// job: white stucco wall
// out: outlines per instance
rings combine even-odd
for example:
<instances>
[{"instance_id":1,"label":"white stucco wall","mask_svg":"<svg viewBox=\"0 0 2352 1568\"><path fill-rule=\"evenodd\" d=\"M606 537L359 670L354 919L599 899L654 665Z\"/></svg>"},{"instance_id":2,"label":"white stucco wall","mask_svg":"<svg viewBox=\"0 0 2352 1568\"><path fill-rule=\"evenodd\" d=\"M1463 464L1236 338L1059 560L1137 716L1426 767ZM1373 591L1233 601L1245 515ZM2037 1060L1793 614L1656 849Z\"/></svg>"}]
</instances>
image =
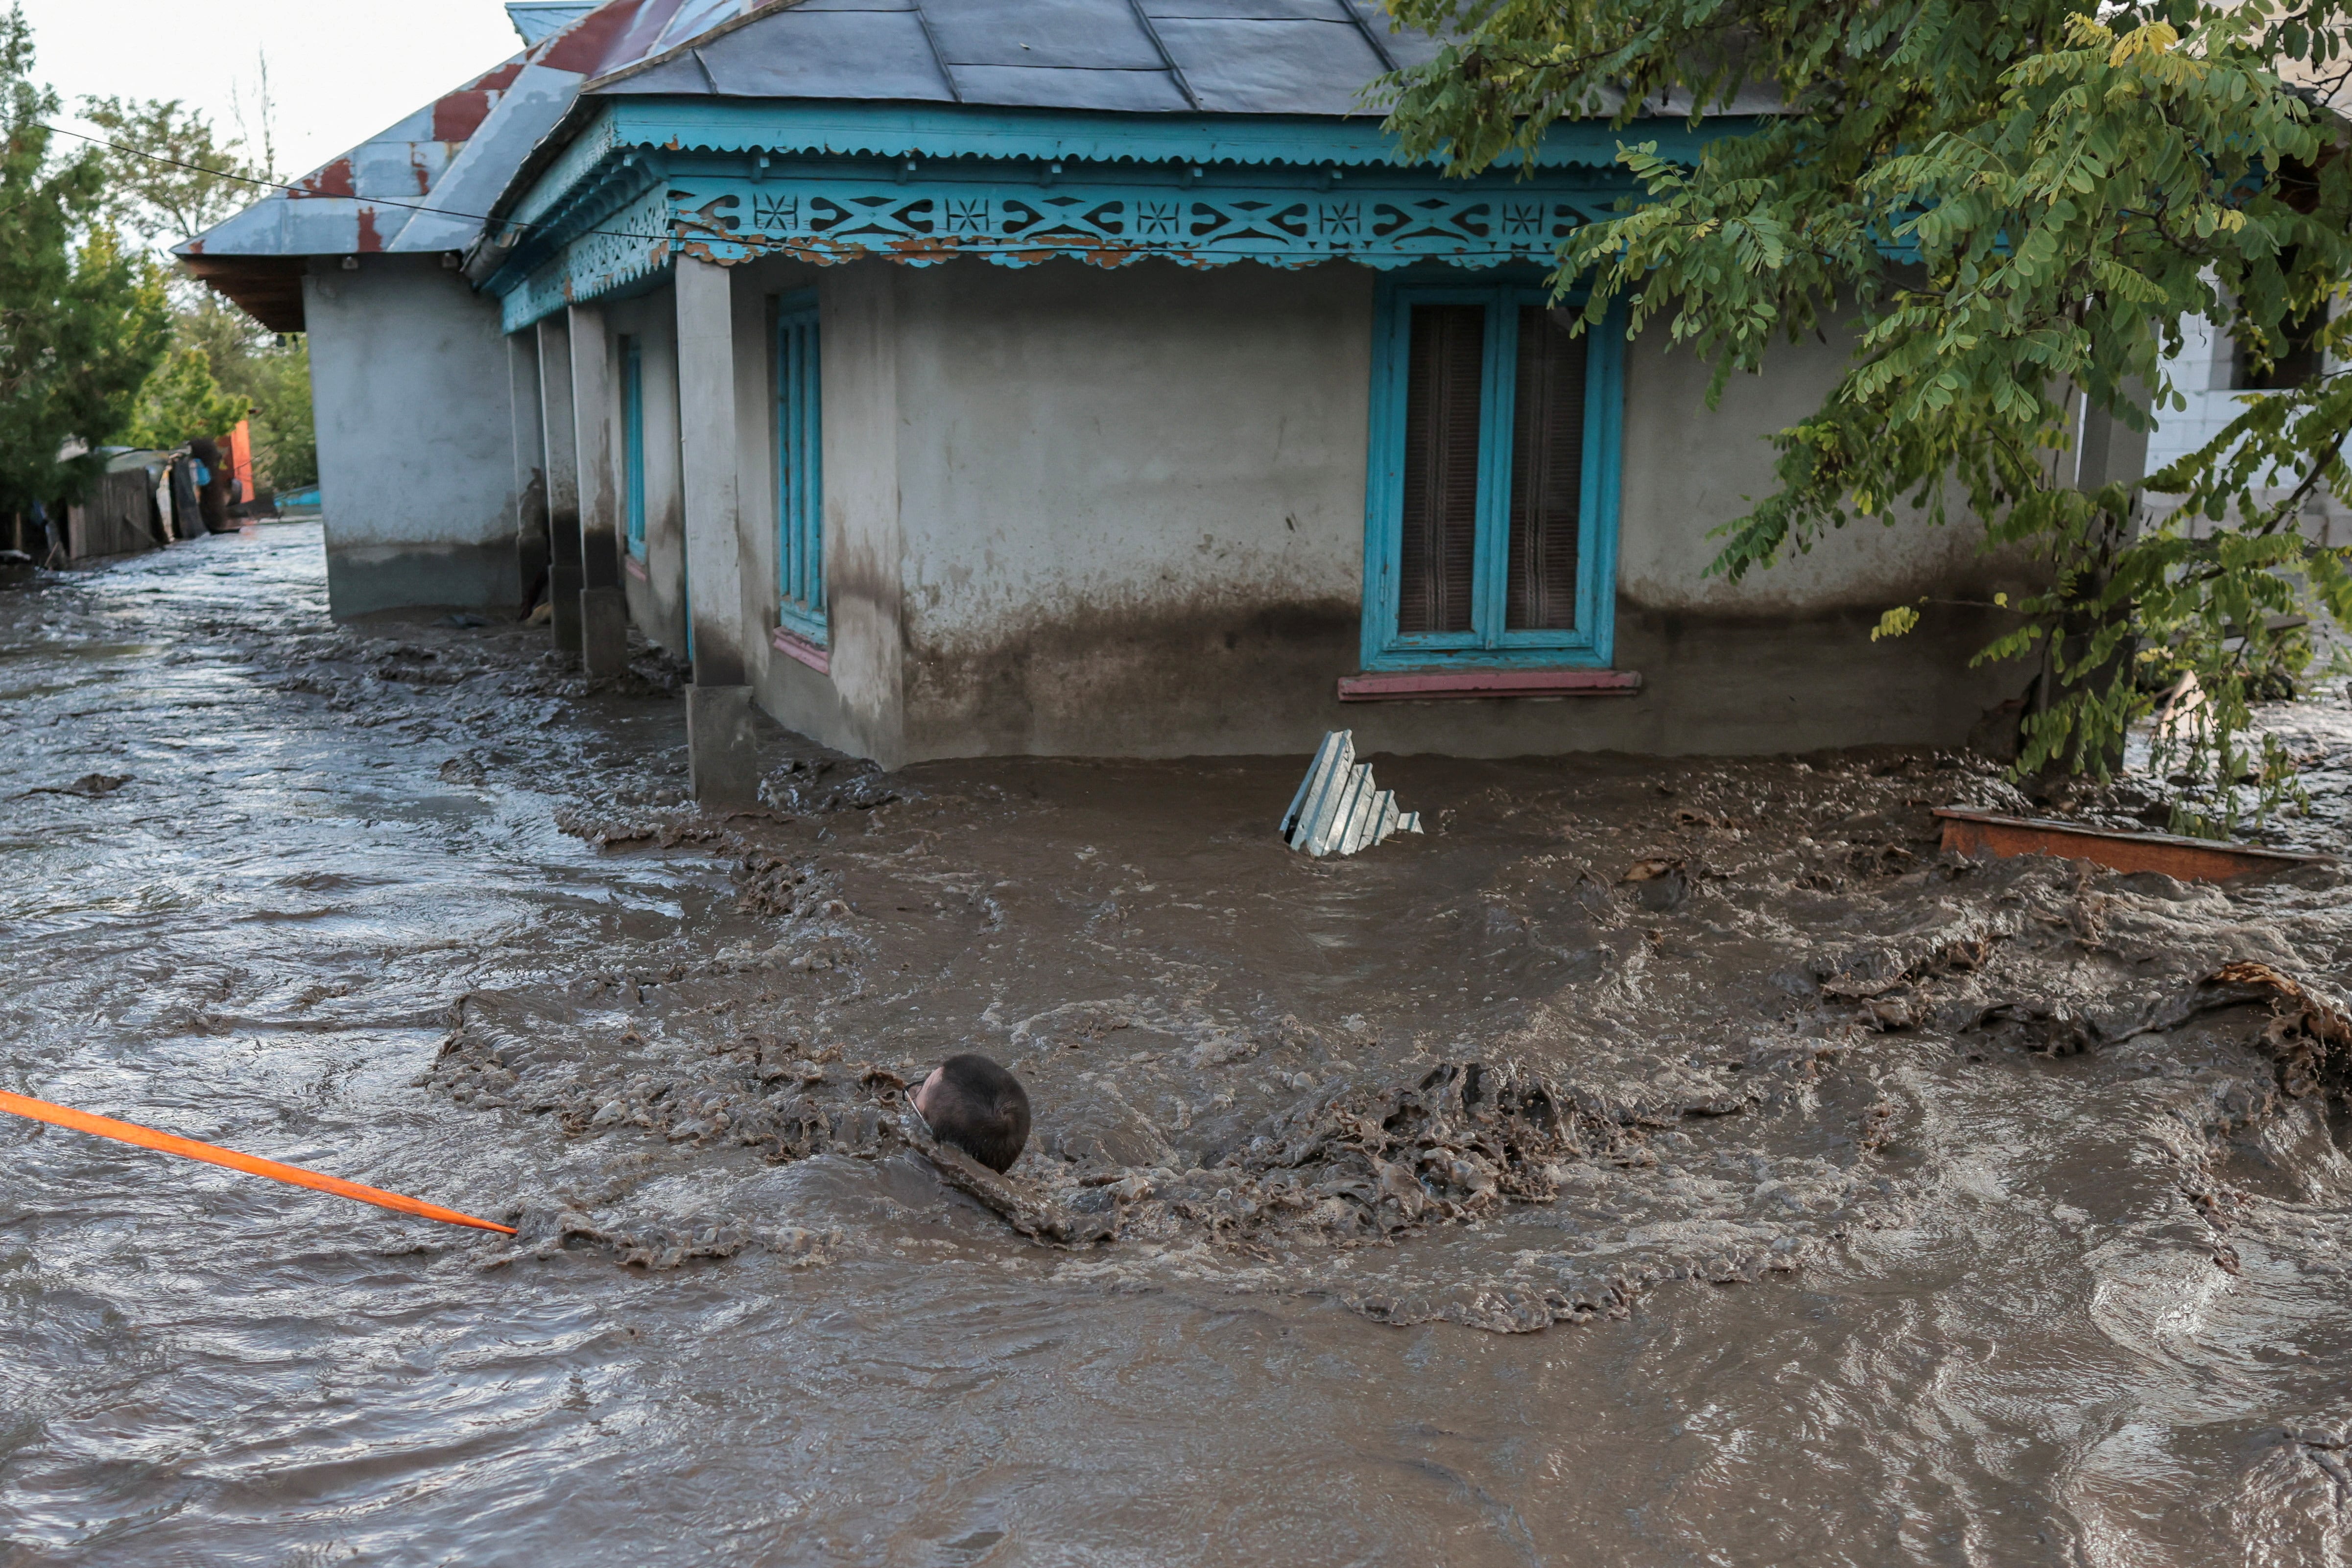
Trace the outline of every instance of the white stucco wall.
<instances>
[{"instance_id":1,"label":"white stucco wall","mask_svg":"<svg viewBox=\"0 0 2352 1568\"><path fill-rule=\"evenodd\" d=\"M2024 587L1981 559L1970 529L1855 527L1737 586L1705 574L1721 544L1707 535L1771 488L1769 434L1815 406L1843 363L1837 344L1780 350L1766 375L1736 380L1714 412L1704 407L1706 366L1653 340L1628 347L1616 659L1648 683L1635 698L1340 704L1335 685L1359 664L1374 275L1348 266L1289 272L1246 265L1202 272L1153 263L1109 272L1065 262L1024 270L952 266L898 275L899 459L907 660L905 755L1013 752L1147 754L1299 750L1328 728L1352 727L1368 748L1485 754L1579 749L1771 751L1867 742L1958 741L1984 710L2023 685L2021 670L1968 671L1967 657L1997 629L1979 615L1948 611L1903 643L1870 643L1879 613L1932 590L1974 597Z\"/></svg>"},{"instance_id":2,"label":"white stucco wall","mask_svg":"<svg viewBox=\"0 0 2352 1568\"><path fill-rule=\"evenodd\" d=\"M426 606L513 606L522 593L517 546L519 500L511 368L496 304L476 294L435 256L368 256L352 271L331 260L315 261L304 285L332 610L339 616Z\"/></svg>"},{"instance_id":3,"label":"white stucco wall","mask_svg":"<svg viewBox=\"0 0 2352 1568\"><path fill-rule=\"evenodd\" d=\"M2182 319L2183 349L2167 368L2184 407L2161 406L2155 411L2156 426L2148 440L2147 471L2151 474L2207 445L2245 410L2244 394L2231 389L2237 356L2233 340L2199 317ZM2352 514L2336 497L2320 490L2304 507L2305 533L2325 547L2352 542ZM2168 517L2178 505L2178 498L2150 492L2146 500L2152 515ZM2283 476L2283 484L2257 491L2258 498L2271 500L2283 495L2300 476ZM2190 526L2192 535L2210 531L2210 526L2199 518Z\"/></svg>"},{"instance_id":4,"label":"white stucco wall","mask_svg":"<svg viewBox=\"0 0 2352 1568\"><path fill-rule=\"evenodd\" d=\"M1929 593L1976 598L2023 586L1979 556L1970 529L1856 527L1738 586L1704 575L1720 543L1707 536L1771 486L1769 434L1813 407L1843 362L1836 345L1800 345L1705 409L1706 366L1651 341L1628 347L1616 664L1647 683L1633 698L1341 704L1335 686L1359 665L1374 276L1360 268L1002 268L961 263L918 270L873 261L824 269L772 259L732 268L747 657L761 705L792 729L886 763L986 752L1150 755L1303 751L1328 728L1353 727L1363 748L1493 755L1580 749L1771 752L1867 742L1957 742L1985 710L2024 686L2025 670L1968 670L1968 656L2000 629L1983 615L1944 610L1911 638L1873 645L1868 632L1884 609ZM818 673L768 645L776 617L773 313L777 295L814 285L821 300L830 673Z\"/></svg>"},{"instance_id":5,"label":"white stucco wall","mask_svg":"<svg viewBox=\"0 0 2352 1568\"><path fill-rule=\"evenodd\" d=\"M1110 271L1065 262L1029 269L947 266L898 278L901 520L908 652L907 744L912 755L981 752L1101 752L1219 750L1217 736L1263 733L1266 710L1297 710L1339 647L1352 643L1361 571L1372 277L1361 268L1330 267L1294 272L1245 265L1200 273L1157 262Z\"/></svg>"}]
</instances>

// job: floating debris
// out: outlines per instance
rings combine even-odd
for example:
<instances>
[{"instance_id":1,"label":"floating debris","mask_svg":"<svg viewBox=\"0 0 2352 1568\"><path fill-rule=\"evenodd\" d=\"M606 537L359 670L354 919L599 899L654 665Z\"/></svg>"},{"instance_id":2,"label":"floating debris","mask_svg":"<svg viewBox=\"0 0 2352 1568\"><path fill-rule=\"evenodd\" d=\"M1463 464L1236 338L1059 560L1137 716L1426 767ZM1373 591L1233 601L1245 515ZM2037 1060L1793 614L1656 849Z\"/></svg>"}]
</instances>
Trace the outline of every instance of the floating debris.
<instances>
[{"instance_id":1,"label":"floating debris","mask_svg":"<svg viewBox=\"0 0 2352 1568\"><path fill-rule=\"evenodd\" d=\"M39 786L22 792L18 799L38 795L71 795L84 798L99 798L110 794L133 781L134 774L113 775L93 773L82 776L67 786Z\"/></svg>"},{"instance_id":2,"label":"floating debris","mask_svg":"<svg viewBox=\"0 0 2352 1568\"><path fill-rule=\"evenodd\" d=\"M2257 846L2147 833L2129 833L2053 820L2015 817L1957 808L1937 807L1934 814L1941 822L1942 847L1963 855L2004 858L2038 853L2084 860L2123 872L2157 871L2182 880L2222 880L2253 872L2273 872L2333 862L2329 857L2281 851Z\"/></svg>"},{"instance_id":3,"label":"floating debris","mask_svg":"<svg viewBox=\"0 0 2352 1568\"><path fill-rule=\"evenodd\" d=\"M1400 813L1391 792L1376 788L1369 764L1355 763L1351 730L1328 732L1282 821L1281 832L1290 847L1318 858L1331 854L1349 855L1380 842L1394 832L1421 833L1419 813Z\"/></svg>"}]
</instances>

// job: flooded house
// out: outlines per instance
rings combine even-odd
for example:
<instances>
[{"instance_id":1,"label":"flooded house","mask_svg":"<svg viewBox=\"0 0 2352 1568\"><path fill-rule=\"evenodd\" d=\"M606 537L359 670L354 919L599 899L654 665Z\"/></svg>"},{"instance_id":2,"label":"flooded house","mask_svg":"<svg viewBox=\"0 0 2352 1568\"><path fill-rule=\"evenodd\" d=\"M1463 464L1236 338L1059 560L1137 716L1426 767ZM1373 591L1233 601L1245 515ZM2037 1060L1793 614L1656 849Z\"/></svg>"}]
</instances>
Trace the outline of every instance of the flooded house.
<instances>
[{"instance_id":1,"label":"flooded house","mask_svg":"<svg viewBox=\"0 0 2352 1568\"><path fill-rule=\"evenodd\" d=\"M1581 334L1543 281L1557 245L1629 193L1607 125L1559 127L1533 163L1462 180L1398 153L1364 89L1431 48L1359 0L618 0L600 6L515 6L526 50L384 136L184 247L193 268L266 321L310 331L336 611L520 605L547 559L556 639L596 672L621 667L630 626L692 664L688 711L698 790L709 799L746 795L751 711L886 765L949 755L1300 752L1341 726L1369 752L1776 752L1866 742L1957 742L2027 674L1968 666L1995 612L1952 611L1910 638L1873 646L1868 629L1889 605L2017 588L1962 530L1853 528L1736 585L1707 574L1716 529L1771 488L1769 435L1813 405L1844 362L1834 342L1791 348L1706 407L1706 365L1617 321ZM1690 144L1681 119L1659 118L1639 138Z\"/></svg>"}]
</instances>

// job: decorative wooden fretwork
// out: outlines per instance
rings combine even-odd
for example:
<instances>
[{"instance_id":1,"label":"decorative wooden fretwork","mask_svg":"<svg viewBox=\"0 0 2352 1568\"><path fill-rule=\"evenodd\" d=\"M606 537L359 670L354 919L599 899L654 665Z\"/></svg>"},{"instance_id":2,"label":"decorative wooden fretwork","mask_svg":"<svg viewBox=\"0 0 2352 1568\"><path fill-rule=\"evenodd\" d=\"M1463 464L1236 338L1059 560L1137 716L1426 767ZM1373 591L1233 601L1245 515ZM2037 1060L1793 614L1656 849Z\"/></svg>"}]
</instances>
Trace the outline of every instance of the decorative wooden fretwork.
<instances>
[{"instance_id":1,"label":"decorative wooden fretwork","mask_svg":"<svg viewBox=\"0 0 2352 1568\"><path fill-rule=\"evenodd\" d=\"M1552 262L1562 240L1612 205L1623 190L1603 174L1560 172L1532 181L1448 182L1421 172L1382 171L1344 180L1332 171L1252 171L1248 184L1196 181L1182 171L1146 170L1116 181L1097 167L1064 178L1057 168L952 171L953 178L878 177L835 163L824 172L780 171L757 180L729 167L699 172L677 160L646 191L591 223L575 215L569 241L539 243L519 286L501 287L509 330L571 301L590 300L659 270L678 250L726 264L779 253L822 265L876 257L920 267L967 257L1019 268L1065 257L1111 268L1150 258L1205 268L1246 260L1292 268L1344 259L1386 270L1439 262L1471 268Z\"/></svg>"}]
</instances>

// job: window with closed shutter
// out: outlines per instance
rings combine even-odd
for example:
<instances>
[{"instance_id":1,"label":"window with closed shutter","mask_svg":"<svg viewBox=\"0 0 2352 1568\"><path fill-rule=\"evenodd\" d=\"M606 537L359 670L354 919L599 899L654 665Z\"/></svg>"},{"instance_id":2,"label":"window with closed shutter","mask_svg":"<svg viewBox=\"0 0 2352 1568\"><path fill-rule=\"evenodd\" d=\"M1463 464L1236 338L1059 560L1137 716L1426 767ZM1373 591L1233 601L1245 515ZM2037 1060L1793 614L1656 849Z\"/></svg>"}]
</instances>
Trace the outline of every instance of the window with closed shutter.
<instances>
[{"instance_id":1,"label":"window with closed shutter","mask_svg":"<svg viewBox=\"0 0 2352 1568\"><path fill-rule=\"evenodd\" d=\"M1402 519L1399 577L1399 626L1409 632L1466 631L1471 628L1481 450L1480 426L1486 311L1477 306L1428 305L1412 308L1404 435Z\"/></svg>"},{"instance_id":2,"label":"window with closed shutter","mask_svg":"<svg viewBox=\"0 0 2352 1568\"><path fill-rule=\"evenodd\" d=\"M1582 486L1587 340L1571 333L1543 306L1518 307L1505 626L1508 629L1573 629L1577 624L1580 513Z\"/></svg>"},{"instance_id":3,"label":"window with closed shutter","mask_svg":"<svg viewBox=\"0 0 2352 1568\"><path fill-rule=\"evenodd\" d=\"M1622 331L1613 320L1580 332L1574 310L1556 308L1546 290L1520 286L1466 288L1406 285L1382 289L1368 528L1364 661L1368 668L1461 666L1606 666L1612 645Z\"/></svg>"},{"instance_id":4,"label":"window with closed shutter","mask_svg":"<svg viewBox=\"0 0 2352 1568\"><path fill-rule=\"evenodd\" d=\"M787 630L821 647L826 639L823 532L821 372L817 308L814 289L780 301L775 345L777 500L779 531L779 621Z\"/></svg>"},{"instance_id":5,"label":"window with closed shutter","mask_svg":"<svg viewBox=\"0 0 2352 1568\"><path fill-rule=\"evenodd\" d=\"M641 561L646 556L646 504L643 341L634 335L621 338L624 469L626 546L630 553Z\"/></svg>"}]
</instances>

